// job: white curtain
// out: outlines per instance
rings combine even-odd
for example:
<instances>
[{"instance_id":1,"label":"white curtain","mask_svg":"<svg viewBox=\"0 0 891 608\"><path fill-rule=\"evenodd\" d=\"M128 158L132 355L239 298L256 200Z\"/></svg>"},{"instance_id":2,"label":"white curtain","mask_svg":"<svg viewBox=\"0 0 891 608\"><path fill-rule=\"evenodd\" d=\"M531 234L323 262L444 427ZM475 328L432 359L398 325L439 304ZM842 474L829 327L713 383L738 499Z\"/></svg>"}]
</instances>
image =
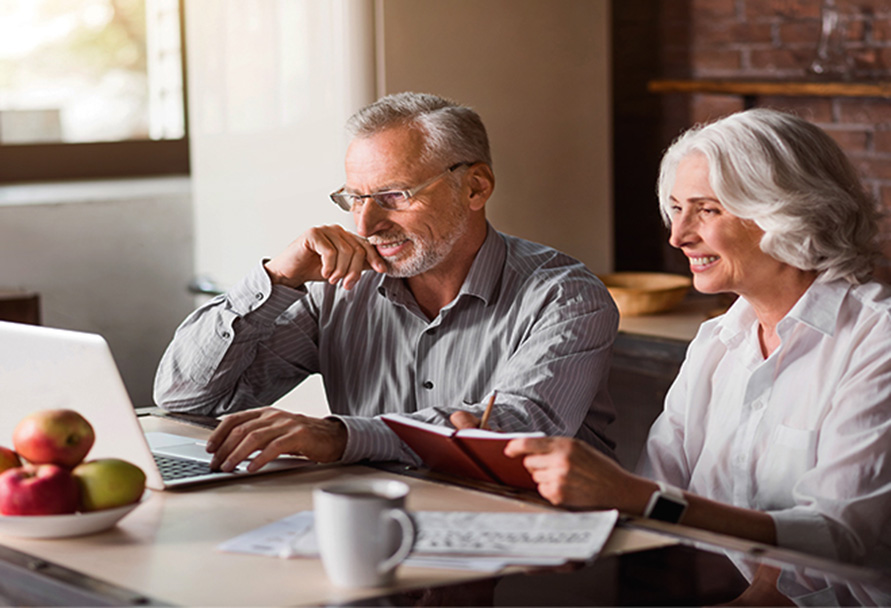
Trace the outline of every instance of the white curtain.
<instances>
[{"instance_id":1,"label":"white curtain","mask_svg":"<svg viewBox=\"0 0 891 608\"><path fill-rule=\"evenodd\" d=\"M308 226L348 219L328 201L327 193L342 185L345 144L344 121L354 111L374 99L373 0L186 0L186 27L189 114L196 245L196 272L208 275L224 286L232 284L259 258L276 254Z\"/></svg>"},{"instance_id":2,"label":"white curtain","mask_svg":"<svg viewBox=\"0 0 891 608\"><path fill-rule=\"evenodd\" d=\"M193 195L196 275L208 277L223 289L231 285L262 258L275 255L309 226L327 223L349 223L349 217L333 205L326 196L343 183L343 161L346 144L344 122L351 113L374 100L374 0L185 0L188 93ZM325 405L318 378L285 399L281 406L310 412Z\"/></svg>"}]
</instances>

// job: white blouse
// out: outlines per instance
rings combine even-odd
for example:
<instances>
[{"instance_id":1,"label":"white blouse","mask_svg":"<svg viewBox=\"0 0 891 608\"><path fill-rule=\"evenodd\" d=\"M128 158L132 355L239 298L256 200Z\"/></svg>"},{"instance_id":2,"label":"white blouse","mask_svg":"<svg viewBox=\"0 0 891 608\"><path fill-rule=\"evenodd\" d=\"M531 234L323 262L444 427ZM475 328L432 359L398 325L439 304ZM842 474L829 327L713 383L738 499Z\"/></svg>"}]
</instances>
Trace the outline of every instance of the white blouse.
<instances>
[{"instance_id":1,"label":"white blouse","mask_svg":"<svg viewBox=\"0 0 891 608\"><path fill-rule=\"evenodd\" d=\"M750 305L741 297L726 314L703 324L665 401L664 411L653 425L638 470L642 475L673 484L699 495L736 506L769 512L775 521L778 545L825 557L883 567L891 562L891 287L875 282L855 287L844 281L825 282L818 278L776 328L782 344L765 360L757 336L758 322Z\"/></svg>"}]
</instances>

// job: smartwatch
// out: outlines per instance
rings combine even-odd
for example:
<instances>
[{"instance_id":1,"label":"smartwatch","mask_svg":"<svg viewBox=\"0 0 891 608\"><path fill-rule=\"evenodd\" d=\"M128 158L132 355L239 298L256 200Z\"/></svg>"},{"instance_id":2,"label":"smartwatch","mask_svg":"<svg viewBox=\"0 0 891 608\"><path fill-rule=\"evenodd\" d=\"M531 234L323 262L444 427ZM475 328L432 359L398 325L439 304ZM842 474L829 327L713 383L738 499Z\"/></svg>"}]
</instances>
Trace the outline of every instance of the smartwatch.
<instances>
[{"instance_id":1,"label":"smartwatch","mask_svg":"<svg viewBox=\"0 0 891 608\"><path fill-rule=\"evenodd\" d=\"M643 512L644 517L671 523L679 523L684 514L688 505L681 490L657 480L659 489L652 494Z\"/></svg>"}]
</instances>

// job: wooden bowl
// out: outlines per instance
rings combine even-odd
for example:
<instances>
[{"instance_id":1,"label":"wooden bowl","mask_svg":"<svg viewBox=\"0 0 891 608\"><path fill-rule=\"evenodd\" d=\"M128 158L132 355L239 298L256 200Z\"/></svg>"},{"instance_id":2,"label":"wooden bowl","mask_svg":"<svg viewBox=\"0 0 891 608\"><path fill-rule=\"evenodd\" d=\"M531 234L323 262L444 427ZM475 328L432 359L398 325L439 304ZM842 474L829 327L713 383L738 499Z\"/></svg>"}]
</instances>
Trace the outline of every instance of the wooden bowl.
<instances>
[{"instance_id":1,"label":"wooden bowl","mask_svg":"<svg viewBox=\"0 0 891 608\"><path fill-rule=\"evenodd\" d=\"M684 298L692 285L692 280L686 276L664 273L642 272L619 272L600 276L617 305L621 316L634 316L658 313L667 311L678 305Z\"/></svg>"}]
</instances>

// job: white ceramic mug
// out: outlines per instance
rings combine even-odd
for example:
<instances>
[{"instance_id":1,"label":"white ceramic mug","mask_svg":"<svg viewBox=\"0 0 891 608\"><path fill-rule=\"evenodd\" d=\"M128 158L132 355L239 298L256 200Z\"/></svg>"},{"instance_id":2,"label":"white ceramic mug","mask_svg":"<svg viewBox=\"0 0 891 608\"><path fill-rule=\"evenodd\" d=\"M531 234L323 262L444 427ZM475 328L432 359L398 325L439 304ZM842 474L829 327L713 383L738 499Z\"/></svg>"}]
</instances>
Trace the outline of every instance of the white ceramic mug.
<instances>
[{"instance_id":1,"label":"white ceramic mug","mask_svg":"<svg viewBox=\"0 0 891 608\"><path fill-rule=\"evenodd\" d=\"M415 525L405 509L405 502L409 489L408 484L393 480L355 480L316 488L313 493L314 504L315 532L323 565L329 578L335 585L343 587L369 587L389 585L393 581L396 568L410 553L415 539Z\"/></svg>"}]
</instances>

